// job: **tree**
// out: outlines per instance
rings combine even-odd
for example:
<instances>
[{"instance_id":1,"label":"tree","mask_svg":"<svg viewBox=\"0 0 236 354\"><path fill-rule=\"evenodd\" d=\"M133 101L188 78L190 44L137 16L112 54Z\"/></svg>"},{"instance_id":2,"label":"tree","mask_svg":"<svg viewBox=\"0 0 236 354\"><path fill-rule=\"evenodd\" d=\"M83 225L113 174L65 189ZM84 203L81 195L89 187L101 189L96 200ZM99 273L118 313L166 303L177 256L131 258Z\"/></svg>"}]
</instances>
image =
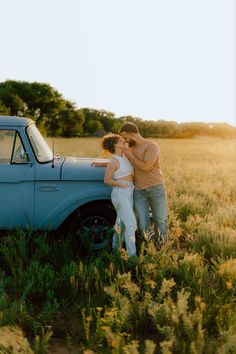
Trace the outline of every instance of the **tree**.
<instances>
[{"instance_id":1,"label":"tree","mask_svg":"<svg viewBox=\"0 0 236 354\"><path fill-rule=\"evenodd\" d=\"M64 137L73 137L82 135L83 131L84 116L82 111L78 110L69 109L62 111L59 118L62 120L63 124L63 130L60 135Z\"/></svg>"},{"instance_id":2,"label":"tree","mask_svg":"<svg viewBox=\"0 0 236 354\"><path fill-rule=\"evenodd\" d=\"M54 88L46 83L7 80L7 81L0 83L0 114L5 115L15 115L29 117L36 121L38 127L45 135L69 137L84 135L102 134L109 132L117 133L122 124L129 121L135 123L139 128L141 134L145 137L159 137L163 138L172 137L177 138L181 137L186 138L190 138L199 135L207 135L225 137L234 137L236 132L236 128L224 123L213 123L213 124L194 122L190 123L178 123L171 121L161 120L155 121L143 119L129 115L116 118L114 113L104 110L100 110L89 108L84 108L78 109L74 103L66 99Z\"/></svg>"},{"instance_id":3,"label":"tree","mask_svg":"<svg viewBox=\"0 0 236 354\"><path fill-rule=\"evenodd\" d=\"M47 83L42 83L34 82L32 83L21 81L8 80L0 84L0 99L4 105L9 109L11 115L21 115L34 119L41 130L42 130L49 135L54 136L58 135L61 136L72 136L83 133L82 128L84 119L83 115L76 109L75 104L67 100L65 100L61 94Z\"/></svg>"},{"instance_id":4,"label":"tree","mask_svg":"<svg viewBox=\"0 0 236 354\"><path fill-rule=\"evenodd\" d=\"M98 130L105 130L106 132L110 132L114 131L115 122L114 113L109 112L104 110L100 110L85 108L83 108L82 111L84 115L84 132L89 133L94 132ZM96 125L98 129L95 129Z\"/></svg>"},{"instance_id":5,"label":"tree","mask_svg":"<svg viewBox=\"0 0 236 354\"><path fill-rule=\"evenodd\" d=\"M104 130L104 128L101 122L97 120L90 120L87 124L86 132L90 135L92 135L96 132Z\"/></svg>"},{"instance_id":6,"label":"tree","mask_svg":"<svg viewBox=\"0 0 236 354\"><path fill-rule=\"evenodd\" d=\"M1 100L0 101L0 114L3 115L7 115L5 116L10 115L10 110L5 106Z\"/></svg>"}]
</instances>

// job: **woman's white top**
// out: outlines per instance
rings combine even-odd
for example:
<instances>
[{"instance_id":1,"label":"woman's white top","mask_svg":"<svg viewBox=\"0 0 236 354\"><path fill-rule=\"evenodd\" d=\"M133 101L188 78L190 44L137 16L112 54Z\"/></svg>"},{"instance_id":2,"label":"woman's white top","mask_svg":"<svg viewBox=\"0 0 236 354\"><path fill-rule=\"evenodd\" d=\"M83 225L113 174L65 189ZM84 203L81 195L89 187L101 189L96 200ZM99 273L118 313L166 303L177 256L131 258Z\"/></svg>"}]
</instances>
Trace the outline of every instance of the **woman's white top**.
<instances>
[{"instance_id":1,"label":"woman's white top","mask_svg":"<svg viewBox=\"0 0 236 354\"><path fill-rule=\"evenodd\" d=\"M134 170L128 159L125 157L114 155L112 156L118 160L120 164L119 169L117 169L114 173L113 178L115 179L119 179L123 177L127 176L134 173Z\"/></svg>"}]
</instances>

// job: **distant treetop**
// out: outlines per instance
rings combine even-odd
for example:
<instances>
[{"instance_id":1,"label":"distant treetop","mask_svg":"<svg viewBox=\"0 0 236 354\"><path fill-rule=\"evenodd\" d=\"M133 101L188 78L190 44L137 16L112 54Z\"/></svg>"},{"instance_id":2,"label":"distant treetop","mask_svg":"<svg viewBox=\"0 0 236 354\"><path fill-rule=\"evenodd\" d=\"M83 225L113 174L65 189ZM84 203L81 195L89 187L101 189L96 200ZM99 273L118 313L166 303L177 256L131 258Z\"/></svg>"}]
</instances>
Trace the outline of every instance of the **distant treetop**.
<instances>
[{"instance_id":1,"label":"distant treetop","mask_svg":"<svg viewBox=\"0 0 236 354\"><path fill-rule=\"evenodd\" d=\"M104 110L100 110L89 108L77 108L74 102L65 99L61 93L47 83L8 80L0 84L0 115L13 115L29 117L35 120L42 133L49 136L58 136L67 137L96 135L101 136L109 132L117 133L123 123L128 121L136 123L139 128L141 134L146 137L173 138L191 138L198 135L205 135L225 137L236 137L236 128L225 123L200 123L196 122L180 123L164 120L145 120L131 116L124 116L116 118L114 113Z\"/></svg>"}]
</instances>

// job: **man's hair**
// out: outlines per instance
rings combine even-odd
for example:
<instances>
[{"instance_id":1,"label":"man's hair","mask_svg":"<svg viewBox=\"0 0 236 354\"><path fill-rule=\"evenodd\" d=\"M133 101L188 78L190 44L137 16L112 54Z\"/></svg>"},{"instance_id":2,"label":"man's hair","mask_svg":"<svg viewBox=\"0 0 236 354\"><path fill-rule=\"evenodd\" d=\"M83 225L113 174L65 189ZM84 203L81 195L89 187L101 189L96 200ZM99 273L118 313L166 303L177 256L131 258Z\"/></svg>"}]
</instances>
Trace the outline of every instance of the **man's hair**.
<instances>
[{"instance_id":1,"label":"man's hair","mask_svg":"<svg viewBox=\"0 0 236 354\"><path fill-rule=\"evenodd\" d=\"M120 135L116 134L109 134L104 136L101 143L102 143L102 148L105 150L109 151L110 153L114 153L115 151L115 146L118 142L120 138Z\"/></svg>"},{"instance_id":2,"label":"man's hair","mask_svg":"<svg viewBox=\"0 0 236 354\"><path fill-rule=\"evenodd\" d=\"M120 133L124 132L129 133L137 133L135 134L139 133L139 130L137 126L135 126L137 125L131 122L126 122L128 123L123 124L120 129L119 131Z\"/></svg>"}]
</instances>

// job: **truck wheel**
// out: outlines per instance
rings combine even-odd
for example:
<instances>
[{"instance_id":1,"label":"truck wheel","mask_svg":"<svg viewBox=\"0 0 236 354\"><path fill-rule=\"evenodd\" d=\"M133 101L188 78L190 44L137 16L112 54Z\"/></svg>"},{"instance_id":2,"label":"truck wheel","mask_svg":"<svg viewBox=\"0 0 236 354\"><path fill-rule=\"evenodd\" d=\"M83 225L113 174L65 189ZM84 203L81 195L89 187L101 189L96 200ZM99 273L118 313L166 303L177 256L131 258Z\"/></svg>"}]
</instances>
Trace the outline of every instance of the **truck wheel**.
<instances>
[{"instance_id":1,"label":"truck wheel","mask_svg":"<svg viewBox=\"0 0 236 354\"><path fill-rule=\"evenodd\" d=\"M85 240L87 239L93 249L96 250L102 249L108 246L111 242L112 232L112 228L115 223L116 215L115 211L107 206L103 205L94 205L81 210L79 214L79 220L81 237Z\"/></svg>"}]
</instances>

